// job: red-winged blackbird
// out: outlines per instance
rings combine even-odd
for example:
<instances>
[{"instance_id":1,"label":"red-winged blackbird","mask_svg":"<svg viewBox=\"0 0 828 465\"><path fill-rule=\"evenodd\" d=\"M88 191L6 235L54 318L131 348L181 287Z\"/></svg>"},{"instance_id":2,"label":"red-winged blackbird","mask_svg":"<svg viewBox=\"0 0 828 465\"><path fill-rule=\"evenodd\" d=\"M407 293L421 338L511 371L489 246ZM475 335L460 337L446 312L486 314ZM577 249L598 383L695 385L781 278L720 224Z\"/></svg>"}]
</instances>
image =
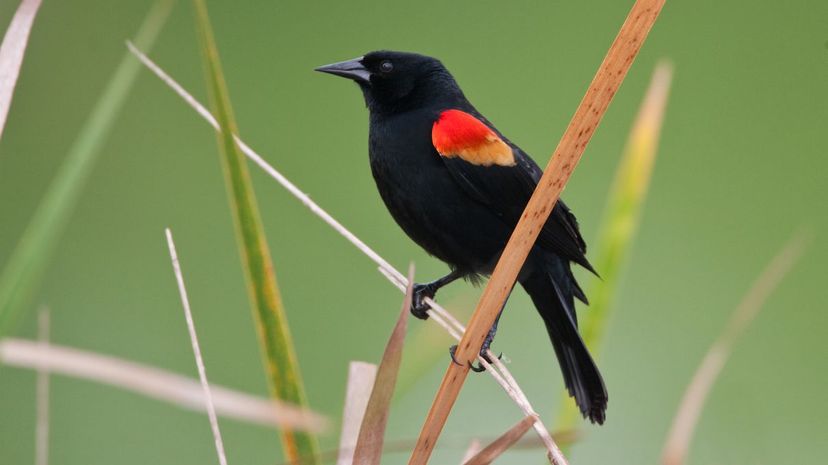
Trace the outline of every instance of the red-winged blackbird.
<instances>
[{"instance_id":1,"label":"red-winged blackbird","mask_svg":"<svg viewBox=\"0 0 828 465\"><path fill-rule=\"evenodd\" d=\"M467 99L452 76L438 59L411 53L379 51L351 60L321 67L316 70L352 79L361 87L370 115L369 150L371 169L382 199L395 220L410 237L430 254L447 263L451 270L448 275L430 283L416 285L412 314L423 319L427 318L425 296L433 297L439 288L459 278L476 282L492 272L542 173L536 163L524 152L500 133ZM560 364L567 389L575 399L583 415L593 422L603 423L608 397L601 375L578 333L574 299L588 302L571 271L570 262L576 263L595 273L585 256L586 248L575 217L562 200L558 201L518 277L518 281L530 296L543 320ZM488 349L497 327L497 319L481 351Z\"/></svg>"}]
</instances>

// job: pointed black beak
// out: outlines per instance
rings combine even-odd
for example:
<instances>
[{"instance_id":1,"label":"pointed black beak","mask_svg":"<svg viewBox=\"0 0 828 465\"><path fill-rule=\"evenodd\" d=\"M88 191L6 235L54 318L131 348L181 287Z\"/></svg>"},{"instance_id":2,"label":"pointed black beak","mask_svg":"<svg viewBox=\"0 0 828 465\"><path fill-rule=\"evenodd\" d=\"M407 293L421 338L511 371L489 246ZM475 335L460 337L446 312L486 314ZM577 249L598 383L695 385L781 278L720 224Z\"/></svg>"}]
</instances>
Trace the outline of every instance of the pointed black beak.
<instances>
[{"instance_id":1,"label":"pointed black beak","mask_svg":"<svg viewBox=\"0 0 828 465\"><path fill-rule=\"evenodd\" d=\"M361 83L370 83L370 79L371 73L362 65L361 61L364 57L359 57L354 59L322 66L315 69L315 71L326 73L348 78Z\"/></svg>"}]
</instances>

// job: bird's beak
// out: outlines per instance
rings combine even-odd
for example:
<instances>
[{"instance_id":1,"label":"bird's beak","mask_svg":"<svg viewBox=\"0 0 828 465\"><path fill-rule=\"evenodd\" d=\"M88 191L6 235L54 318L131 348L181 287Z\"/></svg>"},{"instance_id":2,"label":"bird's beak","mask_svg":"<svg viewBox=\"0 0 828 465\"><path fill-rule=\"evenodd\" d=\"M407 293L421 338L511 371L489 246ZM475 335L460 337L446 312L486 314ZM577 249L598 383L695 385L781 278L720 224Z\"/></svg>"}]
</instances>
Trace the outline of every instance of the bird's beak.
<instances>
[{"instance_id":1,"label":"bird's beak","mask_svg":"<svg viewBox=\"0 0 828 465\"><path fill-rule=\"evenodd\" d=\"M364 57L359 57L354 59L322 66L315 69L315 71L326 73L348 78L361 83L370 83L371 72L365 68L361 62Z\"/></svg>"}]
</instances>

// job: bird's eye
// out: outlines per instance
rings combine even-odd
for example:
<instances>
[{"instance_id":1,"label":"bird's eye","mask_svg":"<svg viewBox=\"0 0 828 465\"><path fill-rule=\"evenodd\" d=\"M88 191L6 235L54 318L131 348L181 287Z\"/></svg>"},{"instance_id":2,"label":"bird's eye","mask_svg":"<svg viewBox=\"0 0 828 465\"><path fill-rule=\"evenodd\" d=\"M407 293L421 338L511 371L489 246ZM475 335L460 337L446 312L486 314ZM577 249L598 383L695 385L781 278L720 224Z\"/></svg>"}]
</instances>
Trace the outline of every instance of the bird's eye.
<instances>
[{"instance_id":1,"label":"bird's eye","mask_svg":"<svg viewBox=\"0 0 828 465\"><path fill-rule=\"evenodd\" d=\"M386 60L380 64L380 70L385 73L391 72L392 71L394 67L392 63L390 61Z\"/></svg>"}]
</instances>

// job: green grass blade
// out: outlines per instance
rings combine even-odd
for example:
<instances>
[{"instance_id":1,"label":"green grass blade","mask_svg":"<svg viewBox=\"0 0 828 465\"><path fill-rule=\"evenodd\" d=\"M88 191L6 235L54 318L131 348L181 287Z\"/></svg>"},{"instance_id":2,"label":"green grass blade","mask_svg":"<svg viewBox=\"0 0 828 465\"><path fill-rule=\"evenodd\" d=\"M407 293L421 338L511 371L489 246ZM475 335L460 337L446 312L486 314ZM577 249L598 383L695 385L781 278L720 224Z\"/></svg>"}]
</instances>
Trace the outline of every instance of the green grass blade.
<instances>
[{"instance_id":1,"label":"green grass blade","mask_svg":"<svg viewBox=\"0 0 828 465\"><path fill-rule=\"evenodd\" d=\"M100 149L137 77L142 64L127 52L122 59L70 149L65 160L40 203L0 276L0 337L7 335L25 310L68 220L73 212L88 177L100 153ZM140 28L135 40L146 48L151 47L167 18L173 4L173 0L158 0L153 6Z\"/></svg>"},{"instance_id":2,"label":"green grass blade","mask_svg":"<svg viewBox=\"0 0 828 465\"><path fill-rule=\"evenodd\" d=\"M594 357L598 355L622 272L639 223L642 209L646 197L657 152L657 147L672 76L672 67L667 63L661 63L657 67L632 129L621 161L617 169L613 185L609 195L604 218L598 237L594 263L602 278L596 281L588 294L591 304L582 321L581 330L584 340ZM579 413L574 402L564 395L558 427L567 430L574 428L578 423Z\"/></svg>"},{"instance_id":3,"label":"green grass blade","mask_svg":"<svg viewBox=\"0 0 828 465\"><path fill-rule=\"evenodd\" d=\"M307 402L298 364L264 232L259 211L244 156L235 143L234 136L237 132L230 100L208 14L204 0L194 0L195 12L208 87L214 114L219 124L218 142L222 153L222 163L247 284L264 356L271 394L278 399L300 406L306 406ZM282 440L285 456L291 463L313 464L318 462L318 444L315 436L306 432L282 430Z\"/></svg>"}]
</instances>

